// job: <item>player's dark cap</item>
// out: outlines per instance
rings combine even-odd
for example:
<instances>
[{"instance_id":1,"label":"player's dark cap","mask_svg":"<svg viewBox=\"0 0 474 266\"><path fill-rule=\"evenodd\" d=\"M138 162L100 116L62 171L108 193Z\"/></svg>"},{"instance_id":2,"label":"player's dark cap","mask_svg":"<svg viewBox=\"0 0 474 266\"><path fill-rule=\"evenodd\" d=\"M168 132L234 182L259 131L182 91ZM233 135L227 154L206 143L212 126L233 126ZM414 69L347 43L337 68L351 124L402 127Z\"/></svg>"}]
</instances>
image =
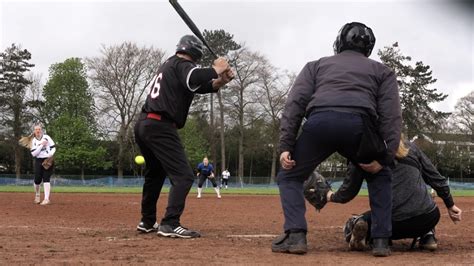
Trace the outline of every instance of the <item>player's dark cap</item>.
<instances>
[{"instance_id":1,"label":"player's dark cap","mask_svg":"<svg viewBox=\"0 0 474 266\"><path fill-rule=\"evenodd\" d=\"M335 41L333 46L335 54L340 53L345 50L352 50L360 52L369 58L375 44L376 39L371 28L367 27L365 24L357 22L353 22L346 24L341 28Z\"/></svg>"},{"instance_id":2,"label":"player's dark cap","mask_svg":"<svg viewBox=\"0 0 474 266\"><path fill-rule=\"evenodd\" d=\"M176 53L183 53L189 55L195 62L199 61L202 57L203 53L203 43L198 38L193 35L184 35L180 40L177 45Z\"/></svg>"}]
</instances>

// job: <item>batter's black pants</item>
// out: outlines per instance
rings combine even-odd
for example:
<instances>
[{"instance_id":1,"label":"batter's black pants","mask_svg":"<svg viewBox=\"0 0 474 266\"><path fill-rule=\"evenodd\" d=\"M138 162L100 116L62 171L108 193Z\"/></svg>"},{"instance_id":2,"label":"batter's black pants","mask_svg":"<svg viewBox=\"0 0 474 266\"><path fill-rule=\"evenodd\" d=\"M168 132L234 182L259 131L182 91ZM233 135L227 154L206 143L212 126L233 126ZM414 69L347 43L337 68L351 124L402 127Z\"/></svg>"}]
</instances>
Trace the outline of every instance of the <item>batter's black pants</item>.
<instances>
[{"instance_id":1,"label":"batter's black pants","mask_svg":"<svg viewBox=\"0 0 474 266\"><path fill-rule=\"evenodd\" d=\"M170 179L171 186L165 216L161 219L161 224L167 224L172 226L176 226L180 225L180 219L185 207L185 201L194 181L194 175L186 157L185 152L176 128L172 123L152 119L148 119L142 114L134 129L136 141L145 159L145 180L143 188L141 207L142 221L147 224L152 225L156 222L156 207L166 176Z\"/></svg>"},{"instance_id":2,"label":"batter's black pants","mask_svg":"<svg viewBox=\"0 0 474 266\"><path fill-rule=\"evenodd\" d=\"M206 179L209 179L213 186L213 187L217 187L217 183L214 176L214 178L209 178L208 176L204 175L200 174L202 175L199 175L198 187L201 188L202 188L203 185Z\"/></svg>"},{"instance_id":3,"label":"batter's black pants","mask_svg":"<svg viewBox=\"0 0 474 266\"><path fill-rule=\"evenodd\" d=\"M296 166L289 170L281 169L277 176L281 202L285 220L284 231L301 230L307 231L307 223L305 217L305 199L303 193L303 182L307 179L317 166L332 154L336 152L353 162L357 162L356 155L364 128L362 117L358 114L339 112L328 111L312 113L302 128L302 132L297 139L292 157L296 162ZM387 238L391 236L392 232L391 220L392 216L392 190L391 186L392 172L389 167L385 167L375 175L367 174L367 181L372 219L371 233L374 237Z\"/></svg>"},{"instance_id":4,"label":"batter's black pants","mask_svg":"<svg viewBox=\"0 0 474 266\"><path fill-rule=\"evenodd\" d=\"M41 184L41 182L47 183L50 182L50 178L53 172L54 166L54 162L52 166L47 169L49 170L44 169L42 165L43 161L47 158L35 158L35 172L34 183L37 185Z\"/></svg>"},{"instance_id":5,"label":"batter's black pants","mask_svg":"<svg viewBox=\"0 0 474 266\"><path fill-rule=\"evenodd\" d=\"M410 218L405 220L399 221L392 221L392 235L391 239L396 240L400 239L413 238L420 237L424 235L434 228L438 223L440 219L440 212L437 206L433 211ZM363 213L363 219L368 222L369 226L372 224L371 215L371 211L366 211L368 212ZM368 240L370 237L370 230L368 233Z\"/></svg>"}]
</instances>

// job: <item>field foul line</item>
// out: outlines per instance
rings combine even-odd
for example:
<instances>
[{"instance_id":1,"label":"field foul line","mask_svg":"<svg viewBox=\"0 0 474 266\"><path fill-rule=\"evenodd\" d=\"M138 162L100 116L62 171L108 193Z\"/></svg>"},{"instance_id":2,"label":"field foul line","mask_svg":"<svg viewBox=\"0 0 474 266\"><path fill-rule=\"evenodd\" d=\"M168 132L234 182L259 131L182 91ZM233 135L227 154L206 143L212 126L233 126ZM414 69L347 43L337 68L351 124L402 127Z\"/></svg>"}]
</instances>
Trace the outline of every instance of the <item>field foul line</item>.
<instances>
[{"instance_id":1,"label":"field foul line","mask_svg":"<svg viewBox=\"0 0 474 266\"><path fill-rule=\"evenodd\" d=\"M254 234L252 235L227 235L228 238L273 238L278 236L279 235L267 234Z\"/></svg>"}]
</instances>

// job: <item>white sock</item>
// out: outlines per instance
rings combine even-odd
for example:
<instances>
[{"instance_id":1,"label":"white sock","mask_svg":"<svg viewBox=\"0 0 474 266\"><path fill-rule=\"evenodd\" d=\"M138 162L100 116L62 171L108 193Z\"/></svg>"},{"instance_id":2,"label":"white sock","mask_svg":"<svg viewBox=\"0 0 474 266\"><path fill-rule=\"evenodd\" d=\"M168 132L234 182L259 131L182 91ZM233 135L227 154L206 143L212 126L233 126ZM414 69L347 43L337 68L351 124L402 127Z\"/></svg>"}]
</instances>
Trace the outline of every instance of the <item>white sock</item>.
<instances>
[{"instance_id":1,"label":"white sock","mask_svg":"<svg viewBox=\"0 0 474 266\"><path fill-rule=\"evenodd\" d=\"M198 196L201 196L202 190L202 188L198 188L197 190L198 192Z\"/></svg>"},{"instance_id":2,"label":"white sock","mask_svg":"<svg viewBox=\"0 0 474 266\"><path fill-rule=\"evenodd\" d=\"M220 195L220 191L218 187L215 187L214 189L216 192L219 197Z\"/></svg>"},{"instance_id":3,"label":"white sock","mask_svg":"<svg viewBox=\"0 0 474 266\"><path fill-rule=\"evenodd\" d=\"M48 182L46 182L43 184L44 188L45 198L43 199L48 200L49 200L50 192L50 183Z\"/></svg>"},{"instance_id":4,"label":"white sock","mask_svg":"<svg viewBox=\"0 0 474 266\"><path fill-rule=\"evenodd\" d=\"M35 196L40 196L40 185L34 184L35 194Z\"/></svg>"}]
</instances>

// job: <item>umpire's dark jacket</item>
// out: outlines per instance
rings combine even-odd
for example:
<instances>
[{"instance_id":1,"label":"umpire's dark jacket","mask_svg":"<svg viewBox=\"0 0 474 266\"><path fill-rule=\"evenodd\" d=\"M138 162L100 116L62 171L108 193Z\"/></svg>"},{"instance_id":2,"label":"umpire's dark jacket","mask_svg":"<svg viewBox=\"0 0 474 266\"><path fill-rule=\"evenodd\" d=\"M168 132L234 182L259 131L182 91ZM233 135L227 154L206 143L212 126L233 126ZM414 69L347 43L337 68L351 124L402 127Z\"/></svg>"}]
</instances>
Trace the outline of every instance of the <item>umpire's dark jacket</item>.
<instances>
[{"instance_id":1,"label":"umpire's dark jacket","mask_svg":"<svg viewBox=\"0 0 474 266\"><path fill-rule=\"evenodd\" d=\"M398 87L396 77L393 71L383 64L370 59L358 52L347 50L336 55L322 58L316 61L308 62L296 79L288 97L281 121L280 151L293 151L296 140L297 133L303 118L315 110L323 111L328 110L367 114L377 119L378 132L386 142L388 147L388 153L381 163L388 164L392 161L399 144L401 125L401 112Z\"/></svg>"}]
</instances>

